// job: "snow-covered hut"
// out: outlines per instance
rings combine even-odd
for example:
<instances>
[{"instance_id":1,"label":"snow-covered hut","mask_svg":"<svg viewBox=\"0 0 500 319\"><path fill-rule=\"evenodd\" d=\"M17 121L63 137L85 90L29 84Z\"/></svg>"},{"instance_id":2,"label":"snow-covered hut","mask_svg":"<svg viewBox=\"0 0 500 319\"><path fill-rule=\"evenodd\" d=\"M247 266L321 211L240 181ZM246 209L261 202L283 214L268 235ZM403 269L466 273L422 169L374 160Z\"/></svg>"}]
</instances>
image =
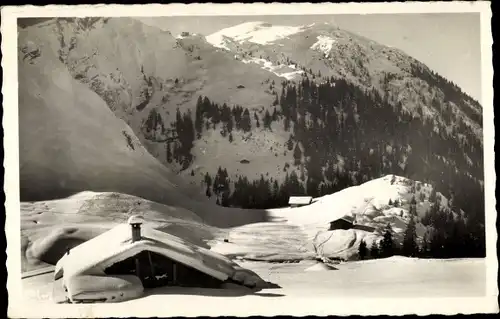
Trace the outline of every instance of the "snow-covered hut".
<instances>
[{"instance_id":1,"label":"snow-covered hut","mask_svg":"<svg viewBox=\"0 0 500 319\"><path fill-rule=\"evenodd\" d=\"M290 206L291 207L298 207L308 205L312 203L313 198L310 196L291 196L288 203Z\"/></svg>"},{"instance_id":2,"label":"snow-covered hut","mask_svg":"<svg viewBox=\"0 0 500 319\"><path fill-rule=\"evenodd\" d=\"M115 302L139 297L145 289L162 286L183 286L216 288L227 282L236 283L251 287L255 287L264 283L256 274L248 270L243 269L222 255L187 242L177 237L150 227L144 224L141 218L132 216L126 224L121 224L98 236L71 249L58 262L55 269L54 280L62 286L66 299L72 303L83 302Z\"/></svg>"},{"instance_id":3,"label":"snow-covered hut","mask_svg":"<svg viewBox=\"0 0 500 319\"><path fill-rule=\"evenodd\" d=\"M344 229L342 230L352 229L354 226L355 222L354 217L347 215L337 219L330 222L330 226L329 230Z\"/></svg>"}]
</instances>

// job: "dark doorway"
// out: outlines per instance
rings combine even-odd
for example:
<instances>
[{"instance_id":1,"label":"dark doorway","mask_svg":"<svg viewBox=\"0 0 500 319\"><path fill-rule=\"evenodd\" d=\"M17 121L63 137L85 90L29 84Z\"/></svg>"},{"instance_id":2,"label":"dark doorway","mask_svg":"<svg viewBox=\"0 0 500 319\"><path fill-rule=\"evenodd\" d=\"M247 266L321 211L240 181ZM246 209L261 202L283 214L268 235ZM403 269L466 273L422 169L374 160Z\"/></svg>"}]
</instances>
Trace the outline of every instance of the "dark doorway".
<instances>
[{"instance_id":1,"label":"dark doorway","mask_svg":"<svg viewBox=\"0 0 500 319\"><path fill-rule=\"evenodd\" d=\"M138 276L141 280L144 288L152 288L164 286L175 286L213 288L219 288L223 282L215 278L201 272L187 265L182 264L160 254L149 251L143 251L143 252L112 265L105 270L105 273L109 275L121 275L132 274Z\"/></svg>"}]
</instances>

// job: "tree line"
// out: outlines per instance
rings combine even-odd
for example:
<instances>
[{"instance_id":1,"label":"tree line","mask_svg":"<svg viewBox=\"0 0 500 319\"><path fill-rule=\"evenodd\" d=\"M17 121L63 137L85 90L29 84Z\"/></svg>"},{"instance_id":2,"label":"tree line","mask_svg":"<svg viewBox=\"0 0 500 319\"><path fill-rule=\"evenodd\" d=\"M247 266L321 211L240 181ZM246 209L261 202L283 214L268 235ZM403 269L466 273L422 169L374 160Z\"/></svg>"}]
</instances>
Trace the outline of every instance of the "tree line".
<instances>
[{"instance_id":1,"label":"tree line","mask_svg":"<svg viewBox=\"0 0 500 319\"><path fill-rule=\"evenodd\" d=\"M479 223L484 223L484 191L480 182L483 178L483 150L481 141L449 107L442 107L441 112L457 125L448 131L432 118L424 116L422 108L417 106L416 113L407 112L399 102L390 104L388 95L382 96L376 89L364 90L342 79L327 78L323 83L318 84L305 77L299 84L284 81L279 103L284 118L283 123L285 130L291 131L292 143L302 146L294 154L295 165L300 162L304 165L308 175L307 192L312 195L328 177L333 169L339 165L338 156L342 157L342 168L352 175L350 187L383 175L394 174L431 183L442 193Z\"/></svg>"},{"instance_id":2,"label":"tree line","mask_svg":"<svg viewBox=\"0 0 500 319\"><path fill-rule=\"evenodd\" d=\"M216 203L222 206L255 209L262 209L283 207L288 205L289 196L311 196L307 189L312 187L307 184L304 170L298 174L295 170L289 170L291 165L285 165L284 170L286 170L285 177L281 182L274 178L261 174L258 179L251 180L247 177L237 175L234 182L229 177L226 168L219 167L217 171L213 176L207 172L204 177L205 193L207 197L216 196ZM335 184L327 181L322 183L315 194L321 196L334 193L350 186L352 182L351 177L348 173L341 170L336 169L332 171L332 175L336 180Z\"/></svg>"},{"instance_id":3,"label":"tree line","mask_svg":"<svg viewBox=\"0 0 500 319\"><path fill-rule=\"evenodd\" d=\"M252 181L244 177L237 177L222 190L207 185L207 195L217 195L217 202L222 205L249 208L267 208L285 204L289 196L305 194L315 197L330 193L389 174L395 174L433 184L439 192L451 199L454 205L467 213L467 219L475 221L479 225L484 225L484 189L480 182L483 178L483 154L481 141L445 101L434 100L445 122L455 124L447 129L433 118L426 117L421 106L416 106L415 112L407 112L401 104L387 94L383 95L375 89L363 89L343 79L325 78L320 84L305 77L298 83L283 81L281 93L275 100L273 112L267 112L262 120L254 111L253 118L249 110L238 105L230 107L225 104L219 105L202 96L197 100L194 123L186 116L178 116L175 125L178 135L187 134L172 153L184 164L190 161L190 149L195 138L201 137L203 130L213 129L222 122L221 134L232 141L232 133L235 129L247 132L258 126L269 130L273 121L281 122L290 135L285 147L293 153L293 162L284 164L287 175L281 183L265 176Z\"/></svg>"},{"instance_id":4,"label":"tree line","mask_svg":"<svg viewBox=\"0 0 500 319\"><path fill-rule=\"evenodd\" d=\"M271 123L278 120L278 113L275 106L271 114L267 108L262 119L255 110L252 115L248 108L244 108L239 105L228 106L225 102L221 105L212 101L207 96L199 96L196 103L195 120L195 128L197 133L197 137L201 138L203 130L216 129L219 124L223 124L220 132L223 137L228 137L231 143L233 140L232 132L235 130L246 132L250 132L254 126L259 129L262 125L263 129L271 130Z\"/></svg>"}]
</instances>

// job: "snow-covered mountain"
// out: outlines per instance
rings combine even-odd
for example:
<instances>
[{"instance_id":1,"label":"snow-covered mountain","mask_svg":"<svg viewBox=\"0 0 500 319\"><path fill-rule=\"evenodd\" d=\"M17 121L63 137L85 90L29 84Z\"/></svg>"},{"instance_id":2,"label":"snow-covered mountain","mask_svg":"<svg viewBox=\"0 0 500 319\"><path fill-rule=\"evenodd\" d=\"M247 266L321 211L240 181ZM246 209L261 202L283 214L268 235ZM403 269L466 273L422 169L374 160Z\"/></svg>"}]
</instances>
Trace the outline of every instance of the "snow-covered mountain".
<instances>
[{"instance_id":1,"label":"snow-covered mountain","mask_svg":"<svg viewBox=\"0 0 500 319\"><path fill-rule=\"evenodd\" d=\"M272 197L279 193L285 198L301 188L316 197L387 174L397 174L432 183L448 196L465 202L461 209L481 211L481 207L472 207L482 193L482 123L481 106L458 88L403 52L326 24L315 24L304 26L277 26L262 22L249 22L205 36L186 33L176 35L130 18L58 18L27 24L19 32L21 144L21 171L23 192L33 199L39 187L65 188L69 180L79 185L75 190L113 190L111 184L127 185L117 190L151 198L150 185L159 192L158 197L171 196L176 198L180 192L204 202L206 192L213 203L229 195L233 206L243 206L235 200L236 182L243 177L239 194L250 194L242 186L263 180L263 185L274 186ZM73 154L54 174L74 175L70 178L44 178L52 164L63 160L54 151L46 161L34 160L43 147L71 149ZM122 168L128 137L140 145L141 159ZM93 162L117 147L119 142L126 146L108 159L105 169L93 169ZM93 157L82 156L79 151L102 144ZM211 182L218 181L229 189L217 190L205 179L208 173ZM132 180L145 180L142 187L123 179L137 170ZM95 123L116 135L107 140ZM117 177L102 179L100 173L116 171ZM40 125L38 121L46 117L48 122L68 116L50 125ZM44 108L34 108L33 99L43 102ZM278 202L266 194L260 201ZM77 168L84 164L89 166L89 173ZM289 177L295 188L284 187ZM225 176L217 175L220 166ZM87 108L100 110L87 113ZM35 146L32 140L43 141Z\"/></svg>"},{"instance_id":2,"label":"snow-covered mountain","mask_svg":"<svg viewBox=\"0 0 500 319\"><path fill-rule=\"evenodd\" d=\"M390 99L401 102L405 110L413 110L419 107L423 108L423 114L430 118L439 115L432 105L431 99L436 99L440 102L446 101L442 87L435 87L424 78L415 74L415 68L424 73L433 73L429 68L398 49L382 45L364 37L348 32L328 23L321 23L304 26L277 26L263 22L248 22L236 26L221 30L206 37L207 41L217 47L239 54L253 56L249 60L257 64L280 65L286 61L293 61L288 64L297 67L310 76L320 72L322 76L331 76L345 78L367 89L373 87L390 93ZM481 105L463 93L463 101L449 101L453 109L478 135L482 134L481 123L469 118L470 113L475 114L471 117L481 117ZM388 83L383 83L388 74L391 78Z\"/></svg>"},{"instance_id":3,"label":"snow-covered mountain","mask_svg":"<svg viewBox=\"0 0 500 319\"><path fill-rule=\"evenodd\" d=\"M262 44L274 43L277 40L286 38L294 34L303 31L307 27L278 26L260 21L255 22L248 22L221 30L206 37L207 41L217 47L230 50L225 44L225 42L242 44L244 42L248 42Z\"/></svg>"},{"instance_id":4,"label":"snow-covered mountain","mask_svg":"<svg viewBox=\"0 0 500 319\"><path fill-rule=\"evenodd\" d=\"M145 69L157 72L166 71L176 73L174 69L154 59L155 54L165 56L162 52L131 50L128 45L141 45L140 36L137 41L119 42L107 41L121 31L128 35L135 30L139 32L146 27L132 19L123 24L131 28L116 28L105 28L106 20L80 19L50 19L19 31L19 116L21 201L47 200L61 198L83 191L116 192L134 195L157 202L173 206L177 209L194 212L205 222L227 226L265 220L265 212L228 209L216 206L201 196L189 196L192 187L169 168L161 163L142 143L146 141L140 130L132 129L134 120L140 122L139 105L158 96L146 90L158 84L154 79L145 77L141 72ZM153 63L144 67L131 62L144 60ZM158 39L149 38L150 43L145 46L152 46ZM175 49L167 46L166 52L175 53ZM64 29L64 25L71 25L71 30ZM164 41L170 40L170 36L166 33ZM91 30L99 30L100 34L93 34ZM98 54L105 49L107 54ZM92 46L93 41L101 45ZM184 59L182 52L178 57Z\"/></svg>"}]
</instances>

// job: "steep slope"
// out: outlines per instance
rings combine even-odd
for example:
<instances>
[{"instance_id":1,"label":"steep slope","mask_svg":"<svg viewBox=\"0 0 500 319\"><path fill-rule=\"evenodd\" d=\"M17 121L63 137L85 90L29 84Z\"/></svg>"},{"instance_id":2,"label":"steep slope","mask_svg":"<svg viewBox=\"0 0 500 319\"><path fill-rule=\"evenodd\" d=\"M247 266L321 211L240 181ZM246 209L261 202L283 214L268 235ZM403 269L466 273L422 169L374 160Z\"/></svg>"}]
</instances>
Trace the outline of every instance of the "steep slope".
<instances>
[{"instance_id":1,"label":"steep slope","mask_svg":"<svg viewBox=\"0 0 500 319\"><path fill-rule=\"evenodd\" d=\"M243 105L251 111L262 112L263 108L271 105L277 93L269 84L279 82L279 77L253 64L246 64L234 59L234 55L221 50L217 50L202 37L194 35L175 37L169 33L143 24L133 19L122 18L101 19L97 18L75 19L48 19L40 23L23 23L29 27L23 29L19 45L27 46L29 42L39 46L45 43L45 49L52 52L67 68L74 79L85 84L102 98L115 115L125 121L150 153L164 164L168 164L166 148L179 143L176 139L176 110L179 109L181 114L194 113L196 102L199 96L209 96L211 101L221 104L226 103L231 107L236 104ZM213 171L218 167L213 164L201 162L197 165L205 171ZM179 162L180 166L170 165L176 172L185 167ZM217 140L224 144L228 138L218 137ZM196 149L206 147L207 143L202 143ZM197 187L195 192L190 194L195 196L200 193ZM257 170L258 163L249 165ZM197 178L193 182L200 182Z\"/></svg>"},{"instance_id":2,"label":"steep slope","mask_svg":"<svg viewBox=\"0 0 500 319\"><path fill-rule=\"evenodd\" d=\"M175 186L168 179L170 172L144 149L132 130L122 121L117 119L100 97L84 85L74 80L63 65L45 49L51 43L46 43L44 48L28 41L30 53L37 52L36 57L28 58L19 55L19 85L20 159L22 200L32 200L66 196L74 192L90 189L120 191L150 197L161 202ZM19 35L23 42L24 33Z\"/></svg>"},{"instance_id":3,"label":"steep slope","mask_svg":"<svg viewBox=\"0 0 500 319\"><path fill-rule=\"evenodd\" d=\"M107 103L102 91L91 90L104 82L82 83L71 76L66 58L71 55L58 50L63 47L60 42L69 43L68 47L74 47L74 41L57 39L57 31L46 30L58 26L52 19L19 31L19 95L20 177L22 201L44 200L64 197L80 191L111 191L129 194L192 211L205 221L223 227L245 224L266 219L264 211L248 211L223 208L197 201L187 193L184 183L145 149L135 133L123 120L115 116L123 107ZM90 36L87 32L89 25L79 26L81 37ZM130 101L134 102L140 94L132 90ZM98 70L109 70L104 63ZM119 81L113 82L115 86L124 84ZM104 43L106 37L96 37ZM127 92L117 90L121 95ZM103 59L112 58L106 55Z\"/></svg>"}]
</instances>

